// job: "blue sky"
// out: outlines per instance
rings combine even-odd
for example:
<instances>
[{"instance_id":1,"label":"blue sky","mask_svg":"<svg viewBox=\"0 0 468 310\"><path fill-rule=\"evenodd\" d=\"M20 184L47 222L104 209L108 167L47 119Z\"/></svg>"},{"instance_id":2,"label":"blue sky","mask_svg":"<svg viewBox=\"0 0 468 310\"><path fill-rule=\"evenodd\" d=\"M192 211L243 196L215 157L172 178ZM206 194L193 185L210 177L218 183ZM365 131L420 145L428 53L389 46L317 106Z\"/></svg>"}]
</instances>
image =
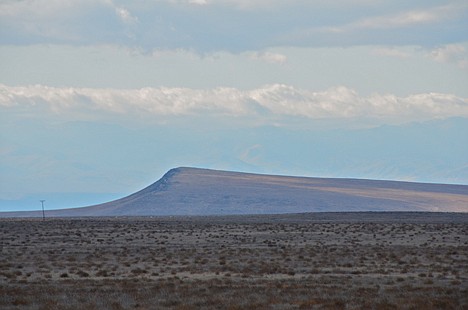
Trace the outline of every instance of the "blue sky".
<instances>
[{"instance_id":1,"label":"blue sky","mask_svg":"<svg viewBox=\"0 0 468 310\"><path fill-rule=\"evenodd\" d=\"M406 1L352 0L325 1L233 0L156 0L152 1L70 0L0 1L0 210L20 210L41 207L37 199L46 199L48 207L55 208L87 205L126 195L155 181L168 169L178 166L191 166L264 173L315 176L372 178L468 184L468 4L464 1Z\"/></svg>"}]
</instances>

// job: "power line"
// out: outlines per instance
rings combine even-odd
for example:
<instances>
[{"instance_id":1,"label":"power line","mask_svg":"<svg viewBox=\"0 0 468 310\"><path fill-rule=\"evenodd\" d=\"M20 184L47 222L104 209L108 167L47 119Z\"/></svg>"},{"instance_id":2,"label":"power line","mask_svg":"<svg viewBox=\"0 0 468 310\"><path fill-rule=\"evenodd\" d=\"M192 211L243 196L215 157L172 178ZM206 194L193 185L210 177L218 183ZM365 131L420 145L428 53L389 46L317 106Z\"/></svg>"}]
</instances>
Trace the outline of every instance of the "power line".
<instances>
[{"instance_id":1,"label":"power line","mask_svg":"<svg viewBox=\"0 0 468 310\"><path fill-rule=\"evenodd\" d=\"M45 219L44 204L45 200L40 200L42 206L42 210L43 220L45 220Z\"/></svg>"}]
</instances>

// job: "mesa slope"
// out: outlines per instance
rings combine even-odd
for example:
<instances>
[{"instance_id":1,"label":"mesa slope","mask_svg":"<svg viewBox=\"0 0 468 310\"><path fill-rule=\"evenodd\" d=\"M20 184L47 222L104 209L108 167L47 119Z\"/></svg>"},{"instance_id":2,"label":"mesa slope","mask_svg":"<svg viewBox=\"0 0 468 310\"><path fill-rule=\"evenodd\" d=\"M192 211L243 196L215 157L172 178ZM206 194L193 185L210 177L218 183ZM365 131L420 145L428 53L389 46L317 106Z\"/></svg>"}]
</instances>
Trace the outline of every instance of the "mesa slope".
<instances>
[{"instance_id":1,"label":"mesa slope","mask_svg":"<svg viewBox=\"0 0 468 310\"><path fill-rule=\"evenodd\" d=\"M393 181L297 177L266 175L183 167L170 170L161 179L140 191L126 197L110 202L88 207L47 211L48 217L107 216L212 215L243 214L271 214L313 212L374 211L415 211L468 212L468 185L431 184ZM0 216L42 216L41 212L4 212Z\"/></svg>"}]
</instances>

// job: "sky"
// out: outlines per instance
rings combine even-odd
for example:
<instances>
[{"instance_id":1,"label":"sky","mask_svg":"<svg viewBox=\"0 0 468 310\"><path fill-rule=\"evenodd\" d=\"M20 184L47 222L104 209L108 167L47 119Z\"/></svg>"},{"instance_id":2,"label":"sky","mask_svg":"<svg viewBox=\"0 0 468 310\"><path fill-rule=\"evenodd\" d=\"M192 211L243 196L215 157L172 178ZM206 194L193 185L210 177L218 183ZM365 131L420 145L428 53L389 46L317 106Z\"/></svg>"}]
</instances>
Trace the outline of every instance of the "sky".
<instances>
[{"instance_id":1,"label":"sky","mask_svg":"<svg viewBox=\"0 0 468 310\"><path fill-rule=\"evenodd\" d=\"M90 205L125 196L154 182L171 168L185 166L273 174L326 177L382 179L438 183L468 184L468 5L467 1L304 0L126 0L0 0L0 211L40 209L40 199L45 199L47 208L64 208Z\"/></svg>"}]
</instances>

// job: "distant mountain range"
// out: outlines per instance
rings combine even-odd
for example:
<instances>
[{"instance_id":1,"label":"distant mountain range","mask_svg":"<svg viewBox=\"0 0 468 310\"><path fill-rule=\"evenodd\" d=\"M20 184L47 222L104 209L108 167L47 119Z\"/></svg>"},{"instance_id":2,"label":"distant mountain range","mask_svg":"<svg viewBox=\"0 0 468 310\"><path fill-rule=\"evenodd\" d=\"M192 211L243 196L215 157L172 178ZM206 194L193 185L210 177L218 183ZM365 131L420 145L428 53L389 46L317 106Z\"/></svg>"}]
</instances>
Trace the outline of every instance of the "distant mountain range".
<instances>
[{"instance_id":1,"label":"distant mountain range","mask_svg":"<svg viewBox=\"0 0 468 310\"><path fill-rule=\"evenodd\" d=\"M170 170L161 179L140 191L126 197L102 204L87 207L45 211L47 217L116 216L200 215L257 214L271 214L313 212L376 211L429 211L452 212L468 212L468 185L454 185L354 179L318 178L266 175L183 167ZM26 211L22 212L0 212L0 217L29 217L42 216L42 211Z\"/></svg>"}]
</instances>

